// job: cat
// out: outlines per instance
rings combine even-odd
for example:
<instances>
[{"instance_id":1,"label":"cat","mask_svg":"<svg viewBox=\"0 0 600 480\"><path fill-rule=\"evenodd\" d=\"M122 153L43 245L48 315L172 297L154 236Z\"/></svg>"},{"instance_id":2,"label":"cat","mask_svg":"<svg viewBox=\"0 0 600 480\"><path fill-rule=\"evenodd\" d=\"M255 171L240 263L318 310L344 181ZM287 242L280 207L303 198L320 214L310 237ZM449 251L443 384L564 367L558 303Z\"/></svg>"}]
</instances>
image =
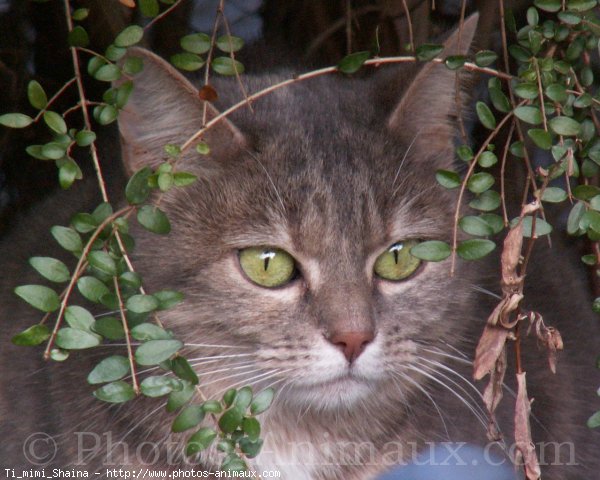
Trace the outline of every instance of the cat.
<instances>
[{"instance_id":1,"label":"cat","mask_svg":"<svg viewBox=\"0 0 600 480\"><path fill-rule=\"evenodd\" d=\"M195 185L170 191L160 203L172 222L171 234L159 237L137 229L133 261L150 292L169 287L184 292L185 302L160 314L161 321L188 345L184 350L189 359L214 357L219 362L196 367L205 396L212 397L232 386L252 385L256 392L272 384L277 391L273 406L261 417L265 445L252 465L261 471L272 469L293 480L361 480L374 477L435 442L454 441L486 446L487 419L471 380L474 347L496 299L486 291L498 291L498 259L458 263L455 275L450 277L448 262L419 262L406 251L423 240L451 240L456 194L435 184L435 169L454 169L456 73L439 64L387 67L362 79L330 74L279 89L215 124L202 138L212 149L206 157L189 150L178 166L199 176ZM95 353L76 352L62 365L44 362L38 354L9 344L10 337L38 321L38 315L12 294L15 285L40 282L24 268L29 255L48 255L49 225L67 224L72 213L92 209L98 201L93 182L84 182L36 207L1 243L2 392L0 402L2 465L17 468L80 468L106 476L111 468L191 469L177 447L186 435L169 435L173 416L164 412L163 403L143 397L117 407L93 399L84 379L97 360L115 352L114 346ZM543 473L546 479L593 478L598 466L598 434L584 426L599 382L592 365L599 349L597 320L592 316L584 275L575 268L577 260L556 237L553 251L538 241L526 299L563 333L566 347L554 376L546 367L544 353L530 340L523 347L531 397L535 397L533 428L535 441L570 443ZM183 143L202 126L203 105L195 88L163 60L143 49L129 54L144 58L144 71L135 77L135 88L119 119L123 165L128 173L165 160L164 145ZM476 17L466 22L460 46L457 33L446 41L444 55L466 51L476 29ZM250 92L293 76L292 71L243 77ZM498 417L510 447L512 398L508 392ZM232 103L236 84L214 80L222 108ZM210 454L198 469L216 469L216 459ZM400 272L390 259L403 258ZM209 105L208 119L216 117L218 111ZM268 277L268 258L277 278Z\"/></svg>"}]
</instances>

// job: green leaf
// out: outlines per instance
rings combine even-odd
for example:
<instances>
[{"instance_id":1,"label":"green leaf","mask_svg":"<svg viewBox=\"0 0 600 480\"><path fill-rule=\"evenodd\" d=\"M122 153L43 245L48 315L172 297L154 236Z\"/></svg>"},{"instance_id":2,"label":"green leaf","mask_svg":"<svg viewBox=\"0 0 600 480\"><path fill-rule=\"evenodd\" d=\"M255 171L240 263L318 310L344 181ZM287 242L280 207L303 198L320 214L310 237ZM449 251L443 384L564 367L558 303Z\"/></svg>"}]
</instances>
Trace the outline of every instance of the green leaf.
<instances>
[{"instance_id":1,"label":"green leaf","mask_svg":"<svg viewBox=\"0 0 600 480\"><path fill-rule=\"evenodd\" d=\"M72 217L70 222L77 231L81 233L87 233L93 231L97 228L98 224L91 214L83 213L77 213Z\"/></svg>"},{"instance_id":2,"label":"green leaf","mask_svg":"<svg viewBox=\"0 0 600 480\"><path fill-rule=\"evenodd\" d=\"M98 346L101 342L101 337L95 334L83 330L67 327L59 329L56 338L56 345L63 349L74 350L84 349Z\"/></svg>"},{"instance_id":3,"label":"green leaf","mask_svg":"<svg viewBox=\"0 0 600 480\"><path fill-rule=\"evenodd\" d=\"M96 139L96 135L94 132L86 130L81 130L75 135L75 139L78 146L82 147L86 147L92 144Z\"/></svg>"},{"instance_id":4,"label":"green leaf","mask_svg":"<svg viewBox=\"0 0 600 480\"><path fill-rule=\"evenodd\" d=\"M435 262L445 260L451 253L451 247L446 243L441 241L433 240L419 243L419 244L411 248L410 253L417 258L428 261L433 261Z\"/></svg>"},{"instance_id":5,"label":"green leaf","mask_svg":"<svg viewBox=\"0 0 600 480\"><path fill-rule=\"evenodd\" d=\"M600 194L600 188L593 185L586 185L582 184L575 187L572 192L576 199L587 201Z\"/></svg>"},{"instance_id":6,"label":"green leaf","mask_svg":"<svg viewBox=\"0 0 600 480\"><path fill-rule=\"evenodd\" d=\"M476 193L482 193L489 189L495 182L494 178L491 174L484 172L479 172L472 175L467 182L467 187L471 192Z\"/></svg>"},{"instance_id":7,"label":"green leaf","mask_svg":"<svg viewBox=\"0 0 600 480\"><path fill-rule=\"evenodd\" d=\"M26 147L26 152L31 156L39 160L50 160L43 153L43 145L30 145Z\"/></svg>"},{"instance_id":8,"label":"green leaf","mask_svg":"<svg viewBox=\"0 0 600 480\"><path fill-rule=\"evenodd\" d=\"M205 415L204 411L200 405L190 405L192 406L185 407L175 419L172 424L171 429L173 433L179 433L194 427L201 423Z\"/></svg>"},{"instance_id":9,"label":"green leaf","mask_svg":"<svg viewBox=\"0 0 600 480\"><path fill-rule=\"evenodd\" d=\"M82 174L77 164L71 159L67 159L59 168L59 183L62 189L66 189L70 187L77 178L82 178Z\"/></svg>"},{"instance_id":10,"label":"green leaf","mask_svg":"<svg viewBox=\"0 0 600 480\"><path fill-rule=\"evenodd\" d=\"M509 112L511 109L511 105L508 97L504 94L500 88L491 87L487 90L489 90L490 98L494 107L499 111L505 113Z\"/></svg>"},{"instance_id":11,"label":"green leaf","mask_svg":"<svg viewBox=\"0 0 600 480\"><path fill-rule=\"evenodd\" d=\"M585 264L589 266L595 266L597 263L597 259L595 255L596 254L586 254L588 255L584 255L581 257L581 261Z\"/></svg>"},{"instance_id":12,"label":"green leaf","mask_svg":"<svg viewBox=\"0 0 600 480\"><path fill-rule=\"evenodd\" d=\"M460 145L460 146L456 148L456 153L461 160L465 162L469 162L474 156L474 155L471 148L467 145Z\"/></svg>"},{"instance_id":13,"label":"green leaf","mask_svg":"<svg viewBox=\"0 0 600 480\"><path fill-rule=\"evenodd\" d=\"M31 257L29 260L30 265L45 278L53 282L60 283L68 281L70 278L70 274L68 269L64 263L59 260L49 257Z\"/></svg>"},{"instance_id":14,"label":"green leaf","mask_svg":"<svg viewBox=\"0 0 600 480\"><path fill-rule=\"evenodd\" d=\"M61 226L53 226L51 229L51 233L55 239L63 249L72 252L81 252L83 246L81 238L79 234L73 229Z\"/></svg>"},{"instance_id":15,"label":"green leaf","mask_svg":"<svg viewBox=\"0 0 600 480\"><path fill-rule=\"evenodd\" d=\"M188 362L185 358L180 356L176 356L171 362L171 368L174 374L178 377L182 379L187 381L193 385L196 385L200 382L195 372Z\"/></svg>"},{"instance_id":16,"label":"green leaf","mask_svg":"<svg viewBox=\"0 0 600 480\"><path fill-rule=\"evenodd\" d=\"M156 340L167 339L171 339L172 335L162 328L154 324L148 323L142 323L137 325L131 330L131 334L134 339L141 341Z\"/></svg>"},{"instance_id":17,"label":"green leaf","mask_svg":"<svg viewBox=\"0 0 600 480\"><path fill-rule=\"evenodd\" d=\"M438 170L436 173L436 180L444 187L448 189L456 188L461 185L461 180L459 176L456 172L445 170Z\"/></svg>"},{"instance_id":18,"label":"green leaf","mask_svg":"<svg viewBox=\"0 0 600 480\"><path fill-rule=\"evenodd\" d=\"M223 401L227 407L231 406L237 394L237 390L235 388L231 388L227 390L223 396Z\"/></svg>"},{"instance_id":19,"label":"green leaf","mask_svg":"<svg viewBox=\"0 0 600 480\"><path fill-rule=\"evenodd\" d=\"M494 235L500 232L504 229L504 223L503 218L496 214L492 214L486 213L488 214L481 214L479 218L483 219L492 229Z\"/></svg>"},{"instance_id":20,"label":"green leaf","mask_svg":"<svg viewBox=\"0 0 600 480\"><path fill-rule=\"evenodd\" d=\"M125 190L125 194L128 202L133 205L141 204L147 199L150 193L151 189L148 183L148 179L152 174L152 170L148 167L144 167L135 173L129 180Z\"/></svg>"},{"instance_id":21,"label":"green leaf","mask_svg":"<svg viewBox=\"0 0 600 480\"><path fill-rule=\"evenodd\" d=\"M199 55L206 53L210 50L211 42L211 38L207 34L203 33L196 33L194 34L187 35L181 38L180 43L181 47L188 52Z\"/></svg>"},{"instance_id":22,"label":"green leaf","mask_svg":"<svg viewBox=\"0 0 600 480\"><path fill-rule=\"evenodd\" d=\"M202 141L196 145L195 149L199 154L204 155L208 155L210 152L210 148L208 144Z\"/></svg>"},{"instance_id":23,"label":"green leaf","mask_svg":"<svg viewBox=\"0 0 600 480\"><path fill-rule=\"evenodd\" d=\"M104 104L95 107L93 113L94 117L99 124L103 125L107 125L113 122L117 119L118 115L118 110L112 105Z\"/></svg>"},{"instance_id":24,"label":"green leaf","mask_svg":"<svg viewBox=\"0 0 600 480\"><path fill-rule=\"evenodd\" d=\"M181 390L175 390L170 393L169 396L166 407L167 412L172 412L176 410L187 403L194 395L195 391L195 387L188 382L183 381Z\"/></svg>"},{"instance_id":25,"label":"green leaf","mask_svg":"<svg viewBox=\"0 0 600 480\"><path fill-rule=\"evenodd\" d=\"M538 8L545 11L550 12L557 12L561 9L562 5L561 4L561 0L534 0L534 5Z\"/></svg>"},{"instance_id":26,"label":"green leaf","mask_svg":"<svg viewBox=\"0 0 600 480\"><path fill-rule=\"evenodd\" d=\"M138 347L135 353L135 358L137 363L142 366L151 365L156 365L168 359L176 353L179 349L183 347L183 343L178 340L171 339L167 340L151 340L144 343Z\"/></svg>"},{"instance_id":27,"label":"green leaf","mask_svg":"<svg viewBox=\"0 0 600 480\"><path fill-rule=\"evenodd\" d=\"M590 210L585 212L581 218L579 224L579 228L584 231L590 234L590 229L594 231L591 233L600 233L600 213L594 210Z\"/></svg>"},{"instance_id":28,"label":"green leaf","mask_svg":"<svg viewBox=\"0 0 600 480\"><path fill-rule=\"evenodd\" d=\"M489 236L494 233L493 228L486 222L481 218L477 216L465 216L460 219L459 223L459 227L466 233L477 236Z\"/></svg>"},{"instance_id":29,"label":"green leaf","mask_svg":"<svg viewBox=\"0 0 600 480\"><path fill-rule=\"evenodd\" d=\"M58 160L64 158L66 154L66 146L57 142L50 142L42 146L41 152L44 157L48 159Z\"/></svg>"},{"instance_id":30,"label":"green leaf","mask_svg":"<svg viewBox=\"0 0 600 480\"><path fill-rule=\"evenodd\" d=\"M55 361L60 362L64 361L69 357L70 353L69 351L61 349L56 348L52 348L50 352L50 358Z\"/></svg>"},{"instance_id":31,"label":"green leaf","mask_svg":"<svg viewBox=\"0 0 600 480\"><path fill-rule=\"evenodd\" d=\"M579 12L583 12L593 9L597 4L597 0L567 0L567 8L572 11Z\"/></svg>"},{"instance_id":32,"label":"green leaf","mask_svg":"<svg viewBox=\"0 0 600 480\"><path fill-rule=\"evenodd\" d=\"M158 180L157 182L160 190L164 192L169 190L174 184L174 179L172 174L170 173L162 173L158 175Z\"/></svg>"},{"instance_id":33,"label":"green leaf","mask_svg":"<svg viewBox=\"0 0 600 480\"><path fill-rule=\"evenodd\" d=\"M123 273L119 278L120 283L124 286L128 288L134 289L138 289L142 285L141 276L135 272L128 271Z\"/></svg>"},{"instance_id":34,"label":"green leaf","mask_svg":"<svg viewBox=\"0 0 600 480\"><path fill-rule=\"evenodd\" d=\"M71 47L86 47L90 44L89 36L87 32L83 27L78 25L71 30L68 35L68 42Z\"/></svg>"},{"instance_id":35,"label":"green leaf","mask_svg":"<svg viewBox=\"0 0 600 480\"><path fill-rule=\"evenodd\" d=\"M542 123L543 119L541 111L538 107L530 106L520 106L514 109L514 113L516 117L525 122L535 125Z\"/></svg>"},{"instance_id":36,"label":"green leaf","mask_svg":"<svg viewBox=\"0 0 600 480\"><path fill-rule=\"evenodd\" d=\"M109 293L109 289L103 282L96 278L91 276L83 276L77 281L77 285L80 292L85 298L95 303L100 302L101 297Z\"/></svg>"},{"instance_id":37,"label":"green leaf","mask_svg":"<svg viewBox=\"0 0 600 480\"><path fill-rule=\"evenodd\" d=\"M593 210L600 211L600 195L599 195L590 199L590 206ZM566 196L566 191L565 194Z\"/></svg>"},{"instance_id":38,"label":"green leaf","mask_svg":"<svg viewBox=\"0 0 600 480\"><path fill-rule=\"evenodd\" d=\"M96 365L92 371L88 374L87 381L90 384L96 384L116 381L122 378L130 372L130 366L129 361L125 356L115 355L106 358Z\"/></svg>"},{"instance_id":39,"label":"green leaf","mask_svg":"<svg viewBox=\"0 0 600 480\"><path fill-rule=\"evenodd\" d=\"M573 207L570 212L567 221L567 233L570 235L577 235L580 233L580 229L579 225L582 218L586 210L585 204L581 202L577 202Z\"/></svg>"},{"instance_id":40,"label":"green leaf","mask_svg":"<svg viewBox=\"0 0 600 480\"><path fill-rule=\"evenodd\" d=\"M575 120L569 117L563 116L559 116L552 118L549 122L549 126L555 133L559 135L570 136L575 136L581 134L581 125Z\"/></svg>"},{"instance_id":41,"label":"green leaf","mask_svg":"<svg viewBox=\"0 0 600 480\"><path fill-rule=\"evenodd\" d=\"M482 167L485 168L489 168L497 163L498 160L496 156L493 152L489 151L484 151L480 156L478 160L478 164Z\"/></svg>"},{"instance_id":42,"label":"green leaf","mask_svg":"<svg viewBox=\"0 0 600 480\"><path fill-rule=\"evenodd\" d=\"M587 421L587 426L590 428L596 428L600 427L600 411L598 411L590 417Z\"/></svg>"},{"instance_id":43,"label":"green leaf","mask_svg":"<svg viewBox=\"0 0 600 480\"><path fill-rule=\"evenodd\" d=\"M119 340L125 338L125 333L123 328L122 321L114 317L103 317L95 320L93 327L92 327L94 331L109 340Z\"/></svg>"},{"instance_id":44,"label":"green leaf","mask_svg":"<svg viewBox=\"0 0 600 480\"><path fill-rule=\"evenodd\" d=\"M57 133L62 134L67 134L67 126L64 120L61 115L55 112L51 111L46 111L43 116L43 118L48 127Z\"/></svg>"},{"instance_id":45,"label":"green leaf","mask_svg":"<svg viewBox=\"0 0 600 480\"><path fill-rule=\"evenodd\" d=\"M486 67L490 65L495 62L498 57L496 53L492 51L488 50L483 50L476 53L475 58L475 62L477 66L482 67Z\"/></svg>"},{"instance_id":46,"label":"green leaf","mask_svg":"<svg viewBox=\"0 0 600 480\"><path fill-rule=\"evenodd\" d=\"M568 195L567 195L566 191L561 188L555 187L547 187L544 191L542 197L542 201L553 203L558 203L562 202L567 199Z\"/></svg>"},{"instance_id":47,"label":"green leaf","mask_svg":"<svg viewBox=\"0 0 600 480\"><path fill-rule=\"evenodd\" d=\"M182 70L189 71L195 71L201 68L205 63L204 59L197 55L192 53L185 52L172 55L170 59L172 64L176 67Z\"/></svg>"},{"instance_id":48,"label":"green leaf","mask_svg":"<svg viewBox=\"0 0 600 480\"><path fill-rule=\"evenodd\" d=\"M17 334L12 337L11 341L14 345L21 346L35 346L40 344L49 338L51 334L49 328L45 325L40 324L36 324Z\"/></svg>"},{"instance_id":49,"label":"green leaf","mask_svg":"<svg viewBox=\"0 0 600 480\"><path fill-rule=\"evenodd\" d=\"M239 51L243 47L244 43L244 39L234 36L228 35L224 35L219 37L216 41L216 46L222 51L226 53L230 53Z\"/></svg>"},{"instance_id":50,"label":"green leaf","mask_svg":"<svg viewBox=\"0 0 600 480\"><path fill-rule=\"evenodd\" d=\"M167 234L170 232L171 228L168 218L166 216L158 207L150 205L144 205L138 210L137 219L140 224L150 232L158 234Z\"/></svg>"},{"instance_id":51,"label":"green leaf","mask_svg":"<svg viewBox=\"0 0 600 480\"><path fill-rule=\"evenodd\" d=\"M175 172L173 175L174 184L178 187L183 187L189 185L193 183L197 180L197 176L193 174L186 172Z\"/></svg>"},{"instance_id":52,"label":"green leaf","mask_svg":"<svg viewBox=\"0 0 600 480\"><path fill-rule=\"evenodd\" d=\"M545 93L548 98L556 102L563 102L567 100L568 96L566 92L566 87L561 84L556 83L546 86Z\"/></svg>"},{"instance_id":53,"label":"green leaf","mask_svg":"<svg viewBox=\"0 0 600 480\"><path fill-rule=\"evenodd\" d=\"M135 393L131 385L122 381L119 381L107 384L93 392L93 395L100 400L111 403L122 403L130 400L135 397Z\"/></svg>"},{"instance_id":54,"label":"green leaf","mask_svg":"<svg viewBox=\"0 0 600 480\"><path fill-rule=\"evenodd\" d=\"M111 43L106 49L105 53L105 57L112 62L116 62L123 58L127 52L127 49L123 47L118 47Z\"/></svg>"},{"instance_id":55,"label":"green leaf","mask_svg":"<svg viewBox=\"0 0 600 480\"><path fill-rule=\"evenodd\" d=\"M65 313L65 319L69 326L73 328L91 332L93 326L95 322L93 315L89 311L82 307L75 305L71 305L66 308Z\"/></svg>"},{"instance_id":56,"label":"green leaf","mask_svg":"<svg viewBox=\"0 0 600 480\"><path fill-rule=\"evenodd\" d=\"M427 61L431 60L439 55L444 49L443 45L433 44L424 44L417 47L415 52L417 60L422 61Z\"/></svg>"},{"instance_id":57,"label":"green leaf","mask_svg":"<svg viewBox=\"0 0 600 480\"><path fill-rule=\"evenodd\" d=\"M35 108L40 110L46 107L48 101L47 96L43 88L40 83L32 79L28 84L27 91L28 99L31 105Z\"/></svg>"},{"instance_id":58,"label":"green leaf","mask_svg":"<svg viewBox=\"0 0 600 480\"><path fill-rule=\"evenodd\" d=\"M160 9L159 4L157 0L139 0L139 7L140 11L143 16L151 18L156 17L159 13Z\"/></svg>"},{"instance_id":59,"label":"green leaf","mask_svg":"<svg viewBox=\"0 0 600 480\"><path fill-rule=\"evenodd\" d=\"M227 410L223 413L219 419L218 424L220 429L225 433L233 433L241 424L243 420L243 412L239 409L234 407Z\"/></svg>"},{"instance_id":60,"label":"green leaf","mask_svg":"<svg viewBox=\"0 0 600 480\"><path fill-rule=\"evenodd\" d=\"M252 396L253 396L251 387L246 386L239 389L235 398L234 405L237 408L242 412L245 412L249 406L252 400Z\"/></svg>"},{"instance_id":61,"label":"green leaf","mask_svg":"<svg viewBox=\"0 0 600 480\"><path fill-rule=\"evenodd\" d=\"M143 71L144 65L142 57L128 56L123 64L123 70L126 74L131 75L135 75Z\"/></svg>"},{"instance_id":62,"label":"green leaf","mask_svg":"<svg viewBox=\"0 0 600 480\"><path fill-rule=\"evenodd\" d=\"M239 440L239 445L242 452L248 458L254 458L259 454L263 444L263 441L260 439L253 440L248 437L244 437ZM242 470L246 469L240 466ZM253 418L249 420L254 420Z\"/></svg>"},{"instance_id":63,"label":"green leaf","mask_svg":"<svg viewBox=\"0 0 600 480\"><path fill-rule=\"evenodd\" d=\"M97 80L107 82L112 82L118 80L121 76L121 70L118 65L112 64L109 64L102 66L95 72L94 77Z\"/></svg>"},{"instance_id":64,"label":"green leaf","mask_svg":"<svg viewBox=\"0 0 600 480\"><path fill-rule=\"evenodd\" d=\"M457 247L457 254L462 258L466 260L476 260L482 258L490 253L494 250L496 245L493 241L485 239L471 239L461 242Z\"/></svg>"},{"instance_id":65,"label":"green leaf","mask_svg":"<svg viewBox=\"0 0 600 480\"><path fill-rule=\"evenodd\" d=\"M181 387L179 380L165 376L151 376L144 379L140 385L141 392L146 396L151 397L158 397L166 395Z\"/></svg>"},{"instance_id":66,"label":"green leaf","mask_svg":"<svg viewBox=\"0 0 600 480\"><path fill-rule=\"evenodd\" d=\"M60 305L60 301L58 295L53 289L40 285L23 285L15 288L14 292L33 307L44 312L52 312L58 309Z\"/></svg>"},{"instance_id":67,"label":"green leaf","mask_svg":"<svg viewBox=\"0 0 600 480\"><path fill-rule=\"evenodd\" d=\"M243 432L248 436L250 440L255 441L259 439L261 431L260 422L255 418L251 417L243 418L242 426Z\"/></svg>"},{"instance_id":68,"label":"green leaf","mask_svg":"<svg viewBox=\"0 0 600 480\"><path fill-rule=\"evenodd\" d=\"M217 57L212 60L211 66L215 72L221 75L227 76L231 76L236 74L242 74L244 71L244 66L239 61L231 59L230 57Z\"/></svg>"},{"instance_id":69,"label":"green leaf","mask_svg":"<svg viewBox=\"0 0 600 480\"><path fill-rule=\"evenodd\" d=\"M257 415L267 410L270 406L273 400L275 392L272 388L268 388L255 395L250 406L250 410L253 415Z\"/></svg>"},{"instance_id":70,"label":"green leaf","mask_svg":"<svg viewBox=\"0 0 600 480\"><path fill-rule=\"evenodd\" d=\"M350 74L354 73L360 69L364 63L368 60L370 56L370 52L366 51L360 51L348 55L339 61L337 65L337 69L341 72L346 74Z\"/></svg>"},{"instance_id":71,"label":"green leaf","mask_svg":"<svg viewBox=\"0 0 600 480\"><path fill-rule=\"evenodd\" d=\"M460 68L466 63L467 59L464 55L452 55L447 57L445 61L445 65L451 70L455 70Z\"/></svg>"},{"instance_id":72,"label":"green leaf","mask_svg":"<svg viewBox=\"0 0 600 480\"><path fill-rule=\"evenodd\" d=\"M90 265L100 271L108 275L113 276L117 276L117 268L115 260L106 252L101 250L97 250L89 253L87 258Z\"/></svg>"},{"instance_id":73,"label":"green leaf","mask_svg":"<svg viewBox=\"0 0 600 480\"><path fill-rule=\"evenodd\" d=\"M476 104L476 111L479 119L483 126L491 130L495 129L496 125L496 121L494 116L489 107L484 102L478 101Z\"/></svg>"},{"instance_id":74,"label":"green leaf","mask_svg":"<svg viewBox=\"0 0 600 480\"><path fill-rule=\"evenodd\" d=\"M211 445L216 437L217 437L217 433L212 429L208 427L203 427L195 433L188 439L185 452L187 456L191 456L196 454L201 451L208 449Z\"/></svg>"},{"instance_id":75,"label":"green leaf","mask_svg":"<svg viewBox=\"0 0 600 480\"><path fill-rule=\"evenodd\" d=\"M496 209L500 206L501 202L500 195L496 192L492 190L487 190L474 199L469 203L469 206L474 209L487 212L492 211Z\"/></svg>"},{"instance_id":76,"label":"green leaf","mask_svg":"<svg viewBox=\"0 0 600 480\"><path fill-rule=\"evenodd\" d=\"M528 135L534 142L538 147L544 150L548 150L552 147L553 143L552 141L552 137L550 133L542 129L529 129L527 132Z\"/></svg>"},{"instance_id":77,"label":"green leaf","mask_svg":"<svg viewBox=\"0 0 600 480\"><path fill-rule=\"evenodd\" d=\"M24 128L30 125L34 121L30 116L20 113L9 113L7 114L0 115L0 125L2 125L11 128Z\"/></svg>"},{"instance_id":78,"label":"green leaf","mask_svg":"<svg viewBox=\"0 0 600 480\"><path fill-rule=\"evenodd\" d=\"M159 305L158 300L151 295L137 294L139 295L134 295L127 300L126 305L127 310L131 311L135 313L145 313L153 311L157 309Z\"/></svg>"},{"instance_id":79,"label":"green leaf","mask_svg":"<svg viewBox=\"0 0 600 480\"><path fill-rule=\"evenodd\" d=\"M72 14L72 19L75 21L81 21L86 19L89 13L89 9L85 8L79 8L75 10L74 10Z\"/></svg>"},{"instance_id":80,"label":"green leaf","mask_svg":"<svg viewBox=\"0 0 600 480\"><path fill-rule=\"evenodd\" d=\"M184 295L180 292L169 290L163 290L156 292L152 295L159 301L159 310L165 310L171 308L182 301L184 299Z\"/></svg>"},{"instance_id":81,"label":"green leaf","mask_svg":"<svg viewBox=\"0 0 600 480\"><path fill-rule=\"evenodd\" d=\"M143 28L137 25L132 25L127 27L122 31L118 34L113 43L118 47L128 47L136 44L142 39L144 32Z\"/></svg>"},{"instance_id":82,"label":"green leaf","mask_svg":"<svg viewBox=\"0 0 600 480\"><path fill-rule=\"evenodd\" d=\"M537 98L539 94L538 92L538 88L537 84L533 83L524 82L515 86L514 90L517 95L522 98L532 100Z\"/></svg>"},{"instance_id":83,"label":"green leaf","mask_svg":"<svg viewBox=\"0 0 600 480\"><path fill-rule=\"evenodd\" d=\"M543 219L539 217L536 217L535 226L535 236L537 237L545 235L551 233L553 229L551 225ZM532 238L533 224L533 217L528 215L523 218L523 237L528 238ZM510 222L511 228L517 225L519 218L518 216Z\"/></svg>"},{"instance_id":84,"label":"green leaf","mask_svg":"<svg viewBox=\"0 0 600 480\"><path fill-rule=\"evenodd\" d=\"M220 402L216 400L211 400L204 402L202 405L203 410L207 413L212 413L217 414L222 412L222 407Z\"/></svg>"}]
</instances>

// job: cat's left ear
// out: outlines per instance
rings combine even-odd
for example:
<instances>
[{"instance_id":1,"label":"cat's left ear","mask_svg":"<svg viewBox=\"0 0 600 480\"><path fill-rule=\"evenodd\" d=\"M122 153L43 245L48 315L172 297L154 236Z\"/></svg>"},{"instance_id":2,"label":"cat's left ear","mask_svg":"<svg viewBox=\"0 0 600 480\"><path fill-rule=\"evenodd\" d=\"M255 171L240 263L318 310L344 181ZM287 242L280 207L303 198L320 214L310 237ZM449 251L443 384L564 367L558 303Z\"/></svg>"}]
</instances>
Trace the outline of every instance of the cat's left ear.
<instances>
[{"instance_id":1,"label":"cat's left ear","mask_svg":"<svg viewBox=\"0 0 600 480\"><path fill-rule=\"evenodd\" d=\"M426 151L441 153L447 151L453 147L453 141L457 131L457 115L467 109L463 107L457 108L457 82L464 81L468 73L464 71L457 72L449 69L443 64L429 62L421 69L408 88L388 120L388 128L396 135L409 144L413 142L426 147ZM449 55L467 55L476 32L479 15L473 13L464 23L461 32L457 29L444 44L444 50L441 56L445 57ZM469 96L463 91L459 97L463 106ZM453 160L453 155L448 159L448 163Z\"/></svg>"},{"instance_id":2,"label":"cat's left ear","mask_svg":"<svg viewBox=\"0 0 600 480\"><path fill-rule=\"evenodd\" d=\"M161 58L146 49L130 48L123 62L130 58L141 58L143 62L143 70L133 78L134 87L127 103L120 113L118 120L121 137L121 148L124 165L129 174L145 166L155 167L167 159L164 147L168 144L181 145L203 127L203 119L207 122L216 117L219 113L212 105L201 100L197 90L187 79ZM238 152L246 146L246 138L228 119L223 118L207 131L202 138L209 146L211 150L209 157L217 163ZM194 152L191 147L182 160L190 163L210 160ZM125 81L121 80L115 86L122 85Z\"/></svg>"}]
</instances>

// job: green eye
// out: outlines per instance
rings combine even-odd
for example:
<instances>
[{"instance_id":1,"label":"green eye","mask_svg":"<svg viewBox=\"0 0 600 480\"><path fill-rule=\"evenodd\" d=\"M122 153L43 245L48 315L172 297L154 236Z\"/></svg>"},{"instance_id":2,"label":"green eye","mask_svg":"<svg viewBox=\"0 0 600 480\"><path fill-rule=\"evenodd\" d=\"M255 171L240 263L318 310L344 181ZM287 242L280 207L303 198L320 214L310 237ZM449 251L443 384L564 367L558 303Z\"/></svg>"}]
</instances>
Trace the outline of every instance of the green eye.
<instances>
[{"instance_id":1,"label":"green eye","mask_svg":"<svg viewBox=\"0 0 600 480\"><path fill-rule=\"evenodd\" d=\"M410 254L410 249L419 243L415 239L402 242L398 242L394 244L387 250L377 258L374 267L375 274L384 280L396 281L404 279L411 275L417 269L421 262L419 259Z\"/></svg>"},{"instance_id":2,"label":"green eye","mask_svg":"<svg viewBox=\"0 0 600 480\"><path fill-rule=\"evenodd\" d=\"M295 271L295 262L292 256L280 249L268 247L251 247L240 250L239 255L240 266L249 279L260 286L272 288L281 286L287 283L293 278Z\"/></svg>"}]
</instances>

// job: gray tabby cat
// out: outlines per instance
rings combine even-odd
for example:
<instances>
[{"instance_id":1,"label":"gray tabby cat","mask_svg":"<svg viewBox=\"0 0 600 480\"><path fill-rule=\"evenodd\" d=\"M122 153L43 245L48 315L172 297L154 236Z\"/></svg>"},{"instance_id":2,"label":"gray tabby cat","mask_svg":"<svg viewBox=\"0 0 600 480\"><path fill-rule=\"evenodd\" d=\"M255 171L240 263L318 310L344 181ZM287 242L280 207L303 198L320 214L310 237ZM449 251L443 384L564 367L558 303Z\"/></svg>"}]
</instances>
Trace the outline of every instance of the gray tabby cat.
<instances>
[{"instance_id":1,"label":"gray tabby cat","mask_svg":"<svg viewBox=\"0 0 600 480\"><path fill-rule=\"evenodd\" d=\"M450 240L456 195L435 185L434 170L452 168L456 74L441 65L427 64L421 67L390 68L370 79L350 79L333 74L276 91L214 126L203 138L212 148L208 158L189 152L179 167L199 175L197 184L170 192L162 202L174 228L166 238L138 231L134 262L151 291L169 287L184 292L186 301L160 318L186 345L187 358L219 359L197 367L206 396L219 395L231 386L252 385L256 391L273 384L278 391L273 407L263 416L264 449L253 465L260 471L273 468L290 480L369 479L425 448L427 442L457 441L485 445L486 420L480 399L469 381L474 347L495 300L484 289L498 290L496 261L461 263L455 276L450 278L448 262L421 263L406 251L421 240ZM9 344L9 337L38 321L37 314L17 300L11 291L16 285L33 282L24 264L30 255L49 255L49 224L67 224L70 213L95 206L92 182L52 198L37 208L2 243L1 313L2 331L1 462L4 467L33 468L40 464L70 469L74 465L106 475L106 468L191 469L176 446L186 435L170 435L171 415L164 412L163 404L144 397L117 407L92 399L84 379L97 359L116 352L114 346L99 354L76 353L63 365L45 364L38 356ZM584 427L599 380L593 372L594 355L599 352L597 323L590 312L584 277L556 238L553 252L538 241L537 272L528 279L530 301L562 332L567 347L554 376L546 369L544 353L531 341L524 346L530 393L535 399L533 428L536 441L564 442L557 457L547 451L544 479L594 479L598 468L597 434ZM135 90L119 119L124 167L130 172L163 161L165 143L181 144L200 128L203 106L194 87L164 61L146 51L134 51L144 57L145 69L135 80ZM251 92L289 76L245 77ZM506 392L507 411L499 415L510 448L512 395ZM475 20L469 21L461 38L468 45L475 29ZM447 40L445 54L459 52L456 35ZM216 86L224 104L234 85ZM202 468L215 468L212 458L204 458ZM64 218L43 218L62 210Z\"/></svg>"}]
</instances>

